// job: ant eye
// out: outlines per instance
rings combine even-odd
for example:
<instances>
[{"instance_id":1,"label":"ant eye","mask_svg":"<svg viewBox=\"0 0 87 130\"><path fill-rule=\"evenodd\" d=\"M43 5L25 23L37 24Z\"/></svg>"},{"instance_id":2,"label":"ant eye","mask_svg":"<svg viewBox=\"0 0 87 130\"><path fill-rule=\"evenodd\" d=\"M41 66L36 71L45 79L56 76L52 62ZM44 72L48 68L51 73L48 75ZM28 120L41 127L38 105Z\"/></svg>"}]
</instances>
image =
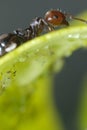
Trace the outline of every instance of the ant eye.
<instances>
[{"instance_id":1,"label":"ant eye","mask_svg":"<svg viewBox=\"0 0 87 130\"><path fill-rule=\"evenodd\" d=\"M58 15L54 15L53 17L54 19L58 19L59 18Z\"/></svg>"}]
</instances>

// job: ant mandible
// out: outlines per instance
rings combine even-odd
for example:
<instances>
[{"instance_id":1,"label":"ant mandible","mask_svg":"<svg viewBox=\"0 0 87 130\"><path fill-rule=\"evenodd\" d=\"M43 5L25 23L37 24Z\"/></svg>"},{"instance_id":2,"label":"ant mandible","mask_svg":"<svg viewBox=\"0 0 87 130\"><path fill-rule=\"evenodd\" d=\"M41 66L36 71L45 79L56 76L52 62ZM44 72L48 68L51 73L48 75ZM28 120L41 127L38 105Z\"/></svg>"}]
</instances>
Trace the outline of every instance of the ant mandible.
<instances>
[{"instance_id":1,"label":"ant mandible","mask_svg":"<svg viewBox=\"0 0 87 130\"><path fill-rule=\"evenodd\" d=\"M67 16L69 19L73 19L81 21L87 24L87 21L82 19L78 18L75 17L70 14L64 13L59 10L53 10L55 9L47 11L45 15L44 14L44 18L40 17L36 17L33 21L34 22L30 23L29 27L23 30L22 29L18 29L14 31L12 32L14 33L9 33L0 35L0 56L2 56L9 52L13 50L25 42L29 40L34 38L35 37L39 36L44 30L45 29L49 31L53 31L55 28L56 27L63 25L69 26L69 22L67 20Z\"/></svg>"}]
</instances>

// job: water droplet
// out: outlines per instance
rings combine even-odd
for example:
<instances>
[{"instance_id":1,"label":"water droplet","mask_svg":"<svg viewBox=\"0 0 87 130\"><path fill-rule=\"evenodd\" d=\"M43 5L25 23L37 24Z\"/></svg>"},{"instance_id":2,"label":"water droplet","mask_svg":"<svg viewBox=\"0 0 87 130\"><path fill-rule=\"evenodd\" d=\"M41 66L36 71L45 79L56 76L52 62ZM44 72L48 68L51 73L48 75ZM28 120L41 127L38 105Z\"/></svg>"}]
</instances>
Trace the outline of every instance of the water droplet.
<instances>
[{"instance_id":1,"label":"water droplet","mask_svg":"<svg viewBox=\"0 0 87 130\"><path fill-rule=\"evenodd\" d=\"M48 45L43 48L47 49L49 48L49 47Z\"/></svg>"},{"instance_id":2,"label":"water droplet","mask_svg":"<svg viewBox=\"0 0 87 130\"><path fill-rule=\"evenodd\" d=\"M80 34L79 33L77 34L70 34L69 33L68 38L73 39L79 39L80 38Z\"/></svg>"},{"instance_id":3,"label":"water droplet","mask_svg":"<svg viewBox=\"0 0 87 130\"><path fill-rule=\"evenodd\" d=\"M39 49L36 49L36 52L39 52Z\"/></svg>"},{"instance_id":4,"label":"water droplet","mask_svg":"<svg viewBox=\"0 0 87 130\"><path fill-rule=\"evenodd\" d=\"M20 57L18 60L21 62L25 62L26 61L26 57Z\"/></svg>"}]
</instances>

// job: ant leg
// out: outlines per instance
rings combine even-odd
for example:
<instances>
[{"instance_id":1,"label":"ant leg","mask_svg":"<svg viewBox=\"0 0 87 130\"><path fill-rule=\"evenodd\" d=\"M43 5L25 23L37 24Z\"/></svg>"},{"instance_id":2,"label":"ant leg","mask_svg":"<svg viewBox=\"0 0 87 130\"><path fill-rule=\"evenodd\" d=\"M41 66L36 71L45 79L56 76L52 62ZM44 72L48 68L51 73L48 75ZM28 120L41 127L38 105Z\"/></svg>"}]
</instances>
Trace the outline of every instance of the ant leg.
<instances>
[{"instance_id":1,"label":"ant leg","mask_svg":"<svg viewBox=\"0 0 87 130\"><path fill-rule=\"evenodd\" d=\"M48 30L49 31L53 31L54 29L54 27L50 25L43 19L41 19L41 20L45 26Z\"/></svg>"},{"instance_id":2,"label":"ant leg","mask_svg":"<svg viewBox=\"0 0 87 130\"><path fill-rule=\"evenodd\" d=\"M35 26L33 26L31 25L32 30L32 34L31 37L33 38L37 36L37 32Z\"/></svg>"},{"instance_id":3,"label":"ant leg","mask_svg":"<svg viewBox=\"0 0 87 130\"><path fill-rule=\"evenodd\" d=\"M13 31L13 33L21 37L25 36L24 35L24 31L22 29L18 28L18 29Z\"/></svg>"}]
</instances>

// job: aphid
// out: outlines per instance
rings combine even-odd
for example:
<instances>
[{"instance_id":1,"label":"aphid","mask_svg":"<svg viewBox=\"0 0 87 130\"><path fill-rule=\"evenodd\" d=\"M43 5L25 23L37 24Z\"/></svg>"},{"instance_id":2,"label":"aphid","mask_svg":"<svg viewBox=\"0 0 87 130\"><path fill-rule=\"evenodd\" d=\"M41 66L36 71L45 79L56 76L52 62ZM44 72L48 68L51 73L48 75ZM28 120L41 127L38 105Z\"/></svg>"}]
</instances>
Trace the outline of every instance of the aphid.
<instances>
[{"instance_id":1,"label":"aphid","mask_svg":"<svg viewBox=\"0 0 87 130\"><path fill-rule=\"evenodd\" d=\"M72 19L78 20L87 24L87 21L82 19L78 18L75 17L70 14L64 13L60 11L62 10L53 10L55 9L47 11L45 15L44 14L44 18L40 17L36 17L30 24L28 28L21 30L23 29L18 29L14 31L13 32L13 33L4 34L0 35L0 56L2 56L9 52L13 50L22 44L26 41L34 38L35 37L39 36L40 35L44 32L44 30L48 31L52 31L56 28L54 27L57 27L62 25L69 26L69 21L68 23L67 18Z\"/></svg>"}]
</instances>

